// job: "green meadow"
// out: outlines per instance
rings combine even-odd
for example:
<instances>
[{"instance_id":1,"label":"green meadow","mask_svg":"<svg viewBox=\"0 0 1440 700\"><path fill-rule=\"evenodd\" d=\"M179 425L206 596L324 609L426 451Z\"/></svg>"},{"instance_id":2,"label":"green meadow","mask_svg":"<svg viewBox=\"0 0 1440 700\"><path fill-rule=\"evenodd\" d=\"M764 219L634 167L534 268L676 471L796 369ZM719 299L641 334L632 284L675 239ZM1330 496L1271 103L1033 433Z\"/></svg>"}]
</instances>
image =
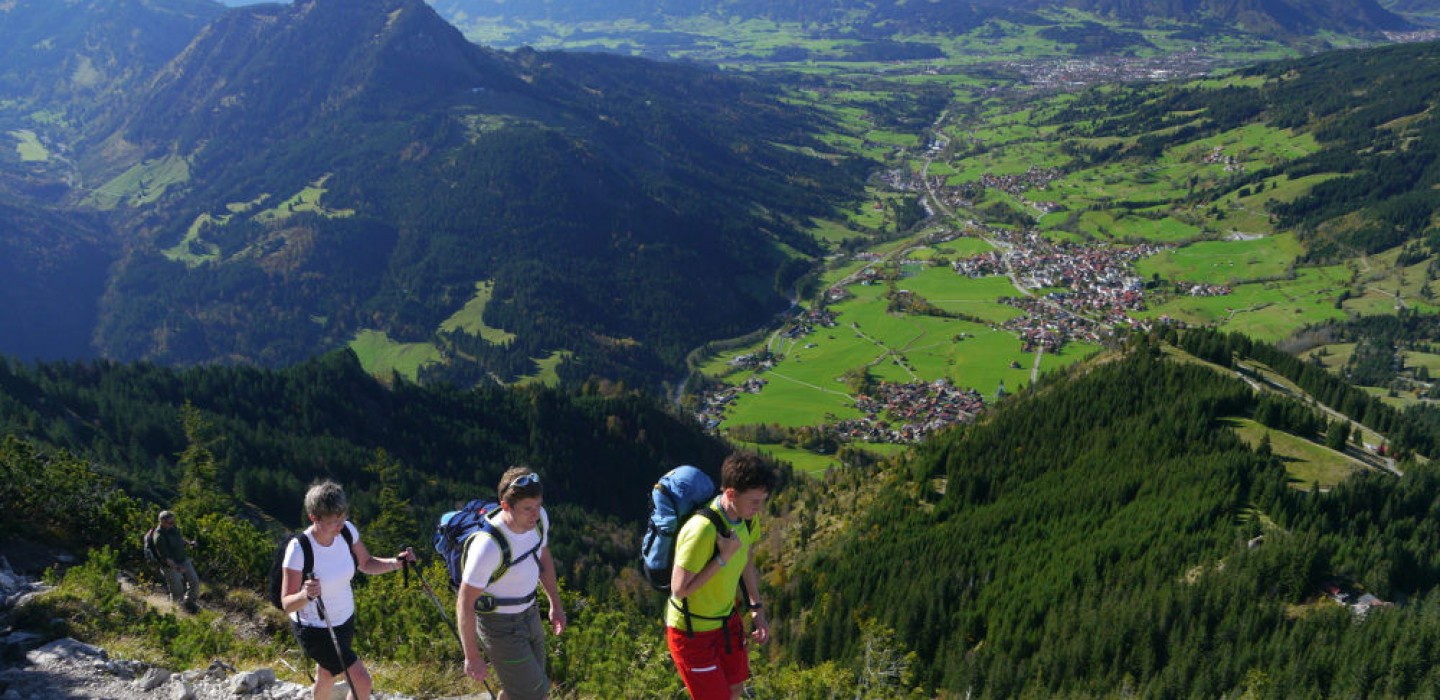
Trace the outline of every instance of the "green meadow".
<instances>
[{"instance_id":1,"label":"green meadow","mask_svg":"<svg viewBox=\"0 0 1440 700\"><path fill-rule=\"evenodd\" d=\"M462 308L441 324L440 331L447 332L459 330L471 335L477 335L492 344L499 345L507 344L517 337L512 333L486 325L483 320L483 313L493 295L494 283L491 279L475 283L475 294Z\"/></svg>"},{"instance_id":2,"label":"green meadow","mask_svg":"<svg viewBox=\"0 0 1440 700\"><path fill-rule=\"evenodd\" d=\"M47 162L50 156L49 152L39 140L37 135L32 130L14 130L9 132L10 136L16 140L16 150L21 162Z\"/></svg>"},{"instance_id":3,"label":"green meadow","mask_svg":"<svg viewBox=\"0 0 1440 700\"><path fill-rule=\"evenodd\" d=\"M1364 464L1319 444L1285 432L1270 429L1249 419L1232 418L1227 420L1231 427L1245 442L1253 447L1258 446L1267 434L1270 439L1272 453L1278 456L1284 464L1294 487L1308 489L1317 483L1322 490L1332 488L1356 473L1367 470Z\"/></svg>"},{"instance_id":4,"label":"green meadow","mask_svg":"<svg viewBox=\"0 0 1440 700\"><path fill-rule=\"evenodd\" d=\"M365 370L372 375L388 381L394 372L411 381L415 381L420 367L426 364L443 361L439 351L431 343L404 343L392 340L384 331L370 330L361 330L347 346L356 354Z\"/></svg>"},{"instance_id":5,"label":"green meadow","mask_svg":"<svg viewBox=\"0 0 1440 700\"><path fill-rule=\"evenodd\" d=\"M1303 252L1303 248L1293 234L1278 235L1242 240L1199 241L1178 249L1168 249L1137 262L1135 268L1138 274L1147 279L1155 275L1167 280L1209 284L1234 284L1249 280L1278 278L1286 274L1296 258Z\"/></svg>"},{"instance_id":6,"label":"green meadow","mask_svg":"<svg viewBox=\"0 0 1440 700\"><path fill-rule=\"evenodd\" d=\"M85 200L86 204L102 210L111 210L123 204L132 207L153 203L161 197L169 187L186 182L190 179L189 163L184 157L172 155L164 158L145 161L132 167L90 193Z\"/></svg>"}]
</instances>

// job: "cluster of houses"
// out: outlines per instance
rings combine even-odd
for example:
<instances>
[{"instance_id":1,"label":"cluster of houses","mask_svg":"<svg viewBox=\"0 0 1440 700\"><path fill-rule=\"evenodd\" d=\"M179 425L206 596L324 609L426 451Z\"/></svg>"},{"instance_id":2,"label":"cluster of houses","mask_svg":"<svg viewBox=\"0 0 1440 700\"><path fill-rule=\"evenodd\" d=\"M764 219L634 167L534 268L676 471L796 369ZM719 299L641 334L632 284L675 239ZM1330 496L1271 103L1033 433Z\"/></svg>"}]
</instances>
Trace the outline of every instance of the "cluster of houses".
<instances>
[{"instance_id":1,"label":"cluster of houses","mask_svg":"<svg viewBox=\"0 0 1440 700\"><path fill-rule=\"evenodd\" d=\"M1236 156L1230 155L1226 155L1221 147L1216 146L1203 158L1203 162L1207 164L1221 164L1225 172L1243 172L1245 167Z\"/></svg>"},{"instance_id":2,"label":"cluster of houses","mask_svg":"<svg viewBox=\"0 0 1440 700\"><path fill-rule=\"evenodd\" d=\"M1031 166L1025 173L1013 175L997 175L986 173L981 176L979 183L983 187L1002 191L1014 195L1020 195L1031 189L1045 190L1052 181L1061 177L1063 173L1059 168L1053 167L1043 168L1036 166Z\"/></svg>"},{"instance_id":3,"label":"cluster of houses","mask_svg":"<svg viewBox=\"0 0 1440 700\"><path fill-rule=\"evenodd\" d=\"M788 339L797 339L810 334L817 328L832 328L837 325L836 314L827 308L809 309L792 320L790 325L781 333L781 337Z\"/></svg>"},{"instance_id":4,"label":"cluster of houses","mask_svg":"<svg viewBox=\"0 0 1440 700\"><path fill-rule=\"evenodd\" d=\"M917 443L930 434L955 424L970 421L984 409L984 401L979 392L972 389L958 389L942 378L933 382L905 383L880 383L871 395L861 395L856 398L855 407L866 415L862 418L841 421L834 426L837 437L844 441L857 441L875 443Z\"/></svg>"},{"instance_id":5,"label":"cluster of houses","mask_svg":"<svg viewBox=\"0 0 1440 700\"><path fill-rule=\"evenodd\" d=\"M1104 326L1135 324L1128 313L1144 309L1143 280L1131 272L1134 261L1159 252L1160 247L1152 244L1129 246L1099 246L1051 242L1035 231L1014 232L996 229L992 234L1006 243L1008 252L990 252L954 261L951 266L958 274L975 277L1010 274L1028 289L1056 288L1066 290L1051 292L1041 297L1017 297L1004 300L1025 312L1025 316L1008 321L1004 327L1017 333L1025 350L1057 351L1070 340L1097 341Z\"/></svg>"}]
</instances>

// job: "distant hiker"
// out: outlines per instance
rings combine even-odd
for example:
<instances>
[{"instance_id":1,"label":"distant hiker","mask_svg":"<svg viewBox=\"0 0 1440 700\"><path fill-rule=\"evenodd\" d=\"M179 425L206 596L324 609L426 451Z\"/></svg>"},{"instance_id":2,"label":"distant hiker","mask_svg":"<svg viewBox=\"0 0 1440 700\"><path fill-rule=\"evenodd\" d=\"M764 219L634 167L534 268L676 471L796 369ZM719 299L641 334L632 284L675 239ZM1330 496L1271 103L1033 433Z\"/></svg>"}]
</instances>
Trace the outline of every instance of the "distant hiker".
<instances>
[{"instance_id":1,"label":"distant hiker","mask_svg":"<svg viewBox=\"0 0 1440 700\"><path fill-rule=\"evenodd\" d=\"M187 612L194 613L198 611L199 579L187 551L196 545L195 541L185 539L178 528L175 514L167 509L159 513L158 526L155 531L154 542L166 580L169 596L174 603L182 606Z\"/></svg>"},{"instance_id":2,"label":"distant hiker","mask_svg":"<svg viewBox=\"0 0 1440 700\"><path fill-rule=\"evenodd\" d=\"M305 653L318 664L311 696L317 700L329 700L336 678L344 677L350 682L349 697L355 700L366 700L370 695L373 680L353 649L355 604L351 583L356 569L371 576L399 570L405 561L414 561L415 554L409 548L390 559L373 558L362 541L357 528L347 520L348 502L343 489L335 482L327 480L311 485L305 496L304 507L311 526L291 540L285 552L281 592L282 609L291 616L293 633ZM302 572L314 572L307 578Z\"/></svg>"},{"instance_id":3,"label":"distant hiker","mask_svg":"<svg viewBox=\"0 0 1440 700\"><path fill-rule=\"evenodd\" d=\"M568 625L560 596L555 566L548 543L550 529L548 515L542 506L543 490L539 475L526 467L512 467L503 474L497 490L501 511L490 521L494 529L478 531L466 541L462 579L457 595L456 610L457 628L465 654L464 672L479 682L484 682L492 664L500 680L502 700L541 700L548 697L550 682L545 669L545 632L536 603L538 582L549 601L548 626L558 636ZM477 626L490 662L480 653L476 637Z\"/></svg>"},{"instance_id":4,"label":"distant hiker","mask_svg":"<svg viewBox=\"0 0 1440 700\"><path fill-rule=\"evenodd\" d=\"M772 469L753 453L737 452L726 458L721 469L721 491L707 507L720 517L689 517L678 535L666 615L667 641L671 656L691 697L697 700L739 700L750 675L744 627L737 605L737 586L744 595L746 608L752 619L751 639L763 645L770 636L759 593L759 576L754 564L752 546L759 538L754 521L775 486L776 476ZM727 531L717 528L723 521Z\"/></svg>"}]
</instances>

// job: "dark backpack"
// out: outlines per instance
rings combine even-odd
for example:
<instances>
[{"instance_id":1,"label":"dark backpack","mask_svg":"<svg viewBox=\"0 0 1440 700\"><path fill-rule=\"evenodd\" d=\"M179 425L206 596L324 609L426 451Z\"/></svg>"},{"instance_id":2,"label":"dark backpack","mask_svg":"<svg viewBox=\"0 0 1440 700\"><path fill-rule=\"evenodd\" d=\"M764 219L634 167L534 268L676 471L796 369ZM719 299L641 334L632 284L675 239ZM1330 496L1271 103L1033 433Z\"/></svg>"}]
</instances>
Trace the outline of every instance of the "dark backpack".
<instances>
[{"instance_id":1,"label":"dark backpack","mask_svg":"<svg viewBox=\"0 0 1440 700\"><path fill-rule=\"evenodd\" d=\"M513 557L509 541L489 519L501 509L497 501L489 499L474 499L464 505L461 509L443 514L438 520L434 537L434 548L445 562L452 590L458 590L463 576L465 557L474 535L485 531L500 545L502 557L501 564L491 575L487 586L500 578L516 563L532 556L538 557L538 551L545 542L544 525L543 519L537 523L541 543L519 557Z\"/></svg>"},{"instance_id":2,"label":"dark backpack","mask_svg":"<svg viewBox=\"0 0 1440 700\"><path fill-rule=\"evenodd\" d=\"M291 540L297 540L303 553L302 581L313 575L314 565L314 554L310 538L302 532L286 538L278 545L273 556L269 577L269 601L275 608L283 610L283 583L285 555ZM341 534L349 550L353 543L353 537L348 526L341 528ZM353 562L355 553L350 549Z\"/></svg>"},{"instance_id":3,"label":"dark backpack","mask_svg":"<svg viewBox=\"0 0 1440 700\"><path fill-rule=\"evenodd\" d=\"M160 554L157 541L158 535L158 528L153 527L144 534L142 541L142 545L144 556L147 562L155 564L160 564L164 562L164 557Z\"/></svg>"},{"instance_id":4,"label":"dark backpack","mask_svg":"<svg viewBox=\"0 0 1440 700\"><path fill-rule=\"evenodd\" d=\"M641 568L645 577L656 590L669 591L674 558L676 538L685 521L696 512L709 513L720 535L725 536L730 531L727 523L710 509L705 507L717 494L714 480L694 466L685 465L674 468L661 477L652 489L650 515L641 548Z\"/></svg>"}]
</instances>

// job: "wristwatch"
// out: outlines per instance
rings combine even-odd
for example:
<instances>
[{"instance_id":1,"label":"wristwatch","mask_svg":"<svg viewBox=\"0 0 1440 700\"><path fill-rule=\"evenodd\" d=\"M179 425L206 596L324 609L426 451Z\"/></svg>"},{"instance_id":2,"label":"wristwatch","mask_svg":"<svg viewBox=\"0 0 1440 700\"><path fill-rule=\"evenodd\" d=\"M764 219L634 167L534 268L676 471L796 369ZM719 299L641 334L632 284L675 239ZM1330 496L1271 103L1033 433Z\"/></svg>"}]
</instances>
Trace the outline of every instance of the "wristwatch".
<instances>
[{"instance_id":1,"label":"wristwatch","mask_svg":"<svg viewBox=\"0 0 1440 700\"><path fill-rule=\"evenodd\" d=\"M763 603L748 603L746 608L750 611L754 612L758 612L763 610Z\"/></svg>"}]
</instances>

